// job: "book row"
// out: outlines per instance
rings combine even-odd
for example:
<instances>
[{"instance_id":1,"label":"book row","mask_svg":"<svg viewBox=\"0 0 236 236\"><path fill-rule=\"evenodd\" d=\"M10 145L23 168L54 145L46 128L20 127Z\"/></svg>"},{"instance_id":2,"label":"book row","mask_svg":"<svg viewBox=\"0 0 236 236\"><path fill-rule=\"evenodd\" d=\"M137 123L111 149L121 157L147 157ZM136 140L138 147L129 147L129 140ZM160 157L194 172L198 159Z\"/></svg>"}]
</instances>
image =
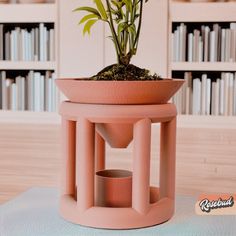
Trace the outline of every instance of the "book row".
<instances>
[{"instance_id":1,"label":"book row","mask_svg":"<svg viewBox=\"0 0 236 236\"><path fill-rule=\"evenodd\" d=\"M58 101L59 97L58 91L55 85L55 73L47 71L43 74L39 72L31 71L25 76L16 76L15 78L11 78L7 75L6 71L0 71L0 109L7 110L13 110L26 111L24 110L41 112L44 111L53 112L57 110Z\"/></svg>"},{"instance_id":2,"label":"book row","mask_svg":"<svg viewBox=\"0 0 236 236\"><path fill-rule=\"evenodd\" d=\"M200 28L202 29L194 29L193 32L188 32L188 26L183 23L181 23L172 34L172 57L173 61L178 62L186 62L184 61L193 62L236 62L236 23L230 23L229 28L224 28L217 24L213 24L212 30L208 25L202 25Z\"/></svg>"},{"instance_id":3,"label":"book row","mask_svg":"<svg viewBox=\"0 0 236 236\"><path fill-rule=\"evenodd\" d=\"M182 114L203 115L222 115L229 116L236 115L236 73L230 73L222 72L220 78L209 78L208 74L203 74L198 77L194 77L191 72L185 72L184 77L185 81L186 81L181 90L174 96L173 101L176 105L178 113Z\"/></svg>"},{"instance_id":4,"label":"book row","mask_svg":"<svg viewBox=\"0 0 236 236\"><path fill-rule=\"evenodd\" d=\"M21 61L55 61L55 34L54 29L49 29L43 24L45 23L40 23L38 27L30 28L26 28L16 27L10 30L4 28L8 25L0 24L0 60Z\"/></svg>"}]
</instances>

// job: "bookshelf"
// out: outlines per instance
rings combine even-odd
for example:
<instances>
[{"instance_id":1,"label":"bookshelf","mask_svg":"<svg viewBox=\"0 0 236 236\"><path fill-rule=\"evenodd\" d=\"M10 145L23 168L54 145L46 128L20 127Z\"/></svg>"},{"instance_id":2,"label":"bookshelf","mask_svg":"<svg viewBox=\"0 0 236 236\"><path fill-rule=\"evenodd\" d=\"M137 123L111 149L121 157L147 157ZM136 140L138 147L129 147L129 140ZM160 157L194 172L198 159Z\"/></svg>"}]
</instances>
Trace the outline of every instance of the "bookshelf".
<instances>
[{"instance_id":1,"label":"bookshelf","mask_svg":"<svg viewBox=\"0 0 236 236\"><path fill-rule=\"evenodd\" d=\"M232 62L233 63L227 62L171 62L170 65L170 67L172 71L182 71L186 70L186 68L190 71L232 71L232 72L236 71L236 63Z\"/></svg>"},{"instance_id":2,"label":"bookshelf","mask_svg":"<svg viewBox=\"0 0 236 236\"><path fill-rule=\"evenodd\" d=\"M59 0L54 3L36 4L1 4L0 11L0 24L37 24L41 22L48 24L53 24L56 33L55 52L55 61L0 61L0 71L4 70L16 72L17 71L29 70L44 71L48 70L56 72L57 77L73 77L77 74L82 77L91 75L97 72L104 66L112 62L114 58L109 54L113 54L110 48L109 43L105 38L105 30L103 25L101 24L93 29L93 37L83 37L80 29L77 25L79 16L71 12L79 4L75 2L68 2L63 0ZM196 3L184 1L164 0L149 2L144 10L145 17L142 37L140 47L146 50L140 50L134 62L141 66L149 68L164 77L171 77L175 73L179 74L185 71L204 72L216 72L220 73L223 71L232 72L236 72L236 63L232 62L173 62L171 58L172 49L171 44L168 40L172 32L172 25L183 22L189 24L212 23L225 22L235 22L236 2L222 2ZM148 27L154 22L161 22L155 27ZM84 4L90 4L90 0L86 0ZM96 50L96 56L91 56ZM57 42L60 37L60 44ZM149 55L156 55L154 58ZM192 120L192 115L188 117ZM219 15L219 8L221 13ZM149 37L151 33L152 37Z\"/></svg>"},{"instance_id":3,"label":"bookshelf","mask_svg":"<svg viewBox=\"0 0 236 236\"><path fill-rule=\"evenodd\" d=\"M214 115L205 114L203 115L182 114L178 115L177 149L177 192L182 188L190 190L193 186L200 191L207 192L215 186L222 192L232 190L224 190L224 186L228 185L233 177L230 175L233 173L231 168L236 168L233 160L235 151L234 147L236 120L236 116L223 114L219 115L214 106ZM219 23L225 26L230 22L236 22L236 2L205 2L199 3L183 1L179 1L169 0L168 33L169 38L168 57L168 75L171 77L183 77L185 72L192 72L196 75L205 74L214 77L215 75L220 76L221 72L227 72L234 73L236 70L236 62L208 62L198 62L172 61L172 33L175 27L182 23L193 26L191 29L202 24L206 25L210 24ZM217 184L222 181L220 188ZM208 182L211 184L204 189ZM201 179L200 184L195 181ZM187 173L182 174L185 168ZM179 111L182 108L177 105ZM178 99L181 93L177 94ZM216 176L221 172L221 176Z\"/></svg>"},{"instance_id":4,"label":"bookshelf","mask_svg":"<svg viewBox=\"0 0 236 236\"><path fill-rule=\"evenodd\" d=\"M1 61L1 70L56 70L56 62L54 61L48 61L44 62L38 61Z\"/></svg>"},{"instance_id":5,"label":"bookshelf","mask_svg":"<svg viewBox=\"0 0 236 236\"><path fill-rule=\"evenodd\" d=\"M210 46L210 32L209 37L208 53L204 52L204 46L199 50L203 52L200 58L194 58L193 61L188 62L189 46L189 39L188 37L190 32L194 34L194 29L199 30L202 42L205 44L201 26L209 26L211 31L213 31L213 24L219 24L222 29L229 28L230 23L236 23L236 18L235 14L236 10L236 2L193 2L169 0L169 34L168 73L169 76L174 77L178 76L184 78L185 72L191 72L190 86L193 86L193 79L200 78L201 83L200 92L201 96L206 85L202 85L202 76L206 76L211 79L211 85L210 83L209 93L211 97L210 111L211 115L220 115L227 116L236 115L236 112L226 112L228 111L214 114L212 106L217 107L216 102L221 102L220 98L215 100L213 98L215 95L215 85L218 78L225 81L223 86L226 86L226 79L222 73L227 73L226 77L234 75L234 80L235 82L236 63L235 58L228 61L221 61L219 54L222 52L218 45L216 46L218 55L215 59L210 59L211 55ZM180 59L176 59L175 51L180 52L182 48L176 50L174 47L176 44L174 32L182 23L187 27L186 37L182 38L178 36L179 32L177 34L178 40L182 40L184 38L183 44L186 45L186 51L183 51L184 59L179 55ZM178 109L181 110L179 114L186 114L182 108L183 103L185 103L186 94L180 92L174 99ZM230 101L230 105L226 102L223 104L228 107L232 105L231 102L236 103L236 91L231 91L229 101ZM189 96L189 100L186 104L194 104L194 96L190 94ZM212 118L207 111L207 115L203 112L199 110L199 115L204 115L209 116L209 119L213 119ZM233 39L235 42L233 46L235 53L236 51L236 34ZM204 59L205 54L208 54L208 59ZM215 38L222 40L221 35ZM221 41L218 41L219 45L222 47ZM188 117L192 119L193 115ZM214 100L214 106L212 103ZM236 107L235 104L233 110ZM220 96L223 97L225 94ZM190 88L190 93L192 92ZM224 108L225 110L229 108Z\"/></svg>"},{"instance_id":6,"label":"bookshelf","mask_svg":"<svg viewBox=\"0 0 236 236\"><path fill-rule=\"evenodd\" d=\"M3 38L4 42L3 47L4 58L0 62L0 72L5 70L7 77L10 76L14 79L18 76L27 76L30 71L38 72L45 77L44 83L46 84L48 80L46 79L48 72L53 72L53 77L49 77L52 80L57 77L58 71L58 43L57 39L58 25L58 4L56 0L55 3L49 2L51 3L27 4L0 4L0 24L3 25ZM18 45L27 45L30 39L31 45L30 51L27 47L16 52L18 56L14 58L12 55L12 51L15 52L13 48L7 57L6 48L6 40L5 36L6 32L10 32L12 35L12 31L16 29L17 26L20 33L17 35ZM23 111L12 111L0 110L1 115L9 117L14 116L17 112L21 113ZM39 115L36 108L33 112L25 111L29 120L32 120L32 117L36 117ZM55 109L47 110L48 111L54 111L57 109L59 101L59 94L57 90L53 103L55 105ZM44 57L39 56L42 51L40 42L47 39L47 45L44 41L45 48L43 48ZM39 47L37 47L35 41L36 36L35 31L32 33L37 27L39 31L38 40ZM40 36L40 25L45 28L44 35L46 34L45 39ZM26 31L28 34L28 41L21 43L27 39L22 36ZM46 100L48 96L46 94L46 88L45 91L45 96L44 100ZM49 37L53 38L49 44ZM35 48L38 49L37 54L35 54ZM45 112L46 116L50 116L49 113ZM50 29L52 29L51 35L49 36ZM28 50L26 54L23 49ZM50 81L50 86L54 83ZM26 104L25 108L29 109ZM46 105L45 105L44 110L46 111ZM33 115L28 115L31 112ZM33 39L35 43L32 43ZM12 49L12 43L10 47ZM46 104L46 102L47 101L42 102ZM23 29L25 32L22 33Z\"/></svg>"},{"instance_id":7,"label":"bookshelf","mask_svg":"<svg viewBox=\"0 0 236 236\"><path fill-rule=\"evenodd\" d=\"M186 2L180 1L170 0L169 9L170 17L170 21L175 22L229 22L235 19L236 6L235 2Z\"/></svg>"},{"instance_id":8,"label":"bookshelf","mask_svg":"<svg viewBox=\"0 0 236 236\"><path fill-rule=\"evenodd\" d=\"M0 22L3 23L36 23L40 22L49 23L55 23L57 18L57 8L56 3L44 3L40 4L1 4L0 11Z\"/></svg>"}]
</instances>

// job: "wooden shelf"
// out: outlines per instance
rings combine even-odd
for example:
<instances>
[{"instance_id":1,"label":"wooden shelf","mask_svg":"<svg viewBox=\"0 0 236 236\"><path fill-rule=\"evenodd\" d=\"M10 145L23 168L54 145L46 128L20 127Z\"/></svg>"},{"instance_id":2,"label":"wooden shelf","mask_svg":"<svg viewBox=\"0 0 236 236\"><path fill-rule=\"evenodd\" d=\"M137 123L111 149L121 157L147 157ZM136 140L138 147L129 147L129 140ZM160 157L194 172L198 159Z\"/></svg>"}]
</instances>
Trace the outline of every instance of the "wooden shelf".
<instances>
[{"instance_id":1,"label":"wooden shelf","mask_svg":"<svg viewBox=\"0 0 236 236\"><path fill-rule=\"evenodd\" d=\"M37 61L0 61L0 70L55 70L56 68L56 62L46 61L47 62Z\"/></svg>"},{"instance_id":2,"label":"wooden shelf","mask_svg":"<svg viewBox=\"0 0 236 236\"><path fill-rule=\"evenodd\" d=\"M172 62L171 65L171 70L174 71L236 71L236 63L234 62L230 63L226 62Z\"/></svg>"},{"instance_id":3,"label":"wooden shelf","mask_svg":"<svg viewBox=\"0 0 236 236\"><path fill-rule=\"evenodd\" d=\"M56 4L49 4L44 3L46 4L1 4L0 11L0 23L36 23L43 22L47 23L56 21L57 15Z\"/></svg>"},{"instance_id":4,"label":"wooden shelf","mask_svg":"<svg viewBox=\"0 0 236 236\"><path fill-rule=\"evenodd\" d=\"M202 3L184 2L170 1L170 20L173 22L228 22L235 21L236 19L236 3L234 2L214 2Z\"/></svg>"},{"instance_id":5,"label":"wooden shelf","mask_svg":"<svg viewBox=\"0 0 236 236\"><path fill-rule=\"evenodd\" d=\"M10 111L0 110L0 123L5 123L29 124L60 124L61 120L60 116L58 113L54 112L43 112L23 111Z\"/></svg>"}]
</instances>

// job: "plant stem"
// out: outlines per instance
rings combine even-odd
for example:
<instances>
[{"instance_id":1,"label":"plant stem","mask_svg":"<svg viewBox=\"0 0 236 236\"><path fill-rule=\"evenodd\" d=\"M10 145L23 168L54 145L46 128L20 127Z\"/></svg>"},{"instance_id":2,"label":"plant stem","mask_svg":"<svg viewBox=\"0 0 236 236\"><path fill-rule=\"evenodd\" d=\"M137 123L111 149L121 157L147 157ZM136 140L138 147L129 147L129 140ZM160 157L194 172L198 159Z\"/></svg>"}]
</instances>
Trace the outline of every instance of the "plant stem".
<instances>
[{"instance_id":1,"label":"plant stem","mask_svg":"<svg viewBox=\"0 0 236 236\"><path fill-rule=\"evenodd\" d=\"M115 51L117 51L118 63L120 63L119 58L122 52L121 47L119 42L118 37L115 30L114 26L113 21L111 10L111 6L110 5L109 0L106 0L107 6L108 11L110 20L109 24L114 40L114 42L116 45L117 50Z\"/></svg>"},{"instance_id":2,"label":"plant stem","mask_svg":"<svg viewBox=\"0 0 236 236\"><path fill-rule=\"evenodd\" d=\"M126 56L127 52L127 48L128 38L128 34L126 30L124 32L124 53ZM129 12L130 11L126 10L126 20L125 20L128 26L129 22Z\"/></svg>"},{"instance_id":3,"label":"plant stem","mask_svg":"<svg viewBox=\"0 0 236 236\"><path fill-rule=\"evenodd\" d=\"M139 38L141 29L142 21L143 7L143 0L140 0L140 13L138 27L137 33L134 43L134 48L137 49L138 45Z\"/></svg>"},{"instance_id":4,"label":"plant stem","mask_svg":"<svg viewBox=\"0 0 236 236\"><path fill-rule=\"evenodd\" d=\"M135 41L133 35L130 35L129 40L130 52L131 58L134 54L135 48ZM133 7L131 15L130 24L133 24L134 26L135 22L136 6L136 1L138 0L133 0L132 7L133 5Z\"/></svg>"},{"instance_id":5,"label":"plant stem","mask_svg":"<svg viewBox=\"0 0 236 236\"><path fill-rule=\"evenodd\" d=\"M133 5L133 8L131 14L131 23L135 22L134 21L135 14L136 6L136 0L133 0L132 7Z\"/></svg>"}]
</instances>

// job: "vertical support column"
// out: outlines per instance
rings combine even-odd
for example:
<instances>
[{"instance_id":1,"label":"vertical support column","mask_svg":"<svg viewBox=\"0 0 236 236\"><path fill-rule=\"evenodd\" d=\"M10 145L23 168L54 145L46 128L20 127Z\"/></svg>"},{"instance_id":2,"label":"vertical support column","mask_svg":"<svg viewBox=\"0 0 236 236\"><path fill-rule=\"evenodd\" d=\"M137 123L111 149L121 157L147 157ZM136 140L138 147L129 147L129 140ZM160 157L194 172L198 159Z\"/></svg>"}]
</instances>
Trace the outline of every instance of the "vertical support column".
<instances>
[{"instance_id":1,"label":"vertical support column","mask_svg":"<svg viewBox=\"0 0 236 236\"><path fill-rule=\"evenodd\" d=\"M144 214L148 212L150 205L150 159L151 137L151 121L148 119L143 119L134 124L134 150L133 171L132 194L132 207L137 211L142 214Z\"/></svg>"},{"instance_id":2,"label":"vertical support column","mask_svg":"<svg viewBox=\"0 0 236 236\"><path fill-rule=\"evenodd\" d=\"M95 125L88 120L84 118L79 118L77 122L77 142L76 151L77 149L76 157L76 161L77 183L78 183L77 190L77 204L80 211L83 211L93 206L94 206L94 151L95 129Z\"/></svg>"},{"instance_id":3,"label":"vertical support column","mask_svg":"<svg viewBox=\"0 0 236 236\"><path fill-rule=\"evenodd\" d=\"M161 123L161 128L160 159L160 197L168 197L174 199L175 195L175 173L176 141L176 117L174 117L171 121L163 123Z\"/></svg>"},{"instance_id":4,"label":"vertical support column","mask_svg":"<svg viewBox=\"0 0 236 236\"><path fill-rule=\"evenodd\" d=\"M96 132L95 137L95 168L96 172L102 170L106 169L105 168L105 142L104 140L99 133Z\"/></svg>"},{"instance_id":5,"label":"vertical support column","mask_svg":"<svg viewBox=\"0 0 236 236\"><path fill-rule=\"evenodd\" d=\"M64 118L62 118L62 135L61 139L63 151L62 172L62 186L61 193L64 195L74 195L75 193L75 142L76 134L75 136L76 130L76 122L68 120Z\"/></svg>"}]
</instances>

